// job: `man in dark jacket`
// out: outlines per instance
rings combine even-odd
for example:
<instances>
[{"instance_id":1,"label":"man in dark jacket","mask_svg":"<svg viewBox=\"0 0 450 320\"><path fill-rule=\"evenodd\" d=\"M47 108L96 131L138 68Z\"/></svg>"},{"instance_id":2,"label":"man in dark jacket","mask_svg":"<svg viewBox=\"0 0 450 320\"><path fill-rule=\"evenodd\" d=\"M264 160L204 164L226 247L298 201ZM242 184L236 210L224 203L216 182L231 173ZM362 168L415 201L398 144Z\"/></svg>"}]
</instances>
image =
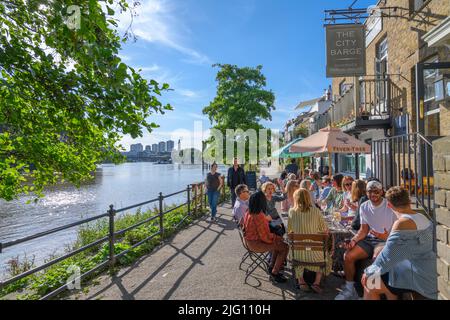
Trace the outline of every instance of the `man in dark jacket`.
<instances>
[{"instance_id":1,"label":"man in dark jacket","mask_svg":"<svg viewBox=\"0 0 450 320\"><path fill-rule=\"evenodd\" d=\"M285 170L288 174L292 173L297 175L299 169L295 159L291 159L291 163L286 166Z\"/></svg>"},{"instance_id":2,"label":"man in dark jacket","mask_svg":"<svg viewBox=\"0 0 450 320\"><path fill-rule=\"evenodd\" d=\"M235 188L239 185L242 184L247 184L246 181L245 173L244 169L239 166L237 158L235 158L234 161L234 165L228 169L227 179L227 183L228 187L230 187L232 203L233 208L236 200Z\"/></svg>"}]
</instances>

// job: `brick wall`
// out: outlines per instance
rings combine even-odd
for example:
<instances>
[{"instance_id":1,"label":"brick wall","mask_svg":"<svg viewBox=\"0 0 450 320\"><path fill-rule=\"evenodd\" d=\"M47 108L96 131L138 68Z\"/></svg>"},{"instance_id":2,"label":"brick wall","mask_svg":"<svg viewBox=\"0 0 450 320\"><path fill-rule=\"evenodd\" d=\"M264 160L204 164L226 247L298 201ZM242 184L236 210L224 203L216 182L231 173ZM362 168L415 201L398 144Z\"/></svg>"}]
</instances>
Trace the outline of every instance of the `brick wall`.
<instances>
[{"instance_id":1,"label":"brick wall","mask_svg":"<svg viewBox=\"0 0 450 320\"><path fill-rule=\"evenodd\" d=\"M437 240L437 251L438 255L437 264L438 276L439 299L450 300L450 212L450 137L445 137L433 142L433 164L435 172L434 178L435 184L435 193L436 215L437 224L436 228Z\"/></svg>"},{"instance_id":2,"label":"brick wall","mask_svg":"<svg viewBox=\"0 0 450 320\"><path fill-rule=\"evenodd\" d=\"M374 66L377 46L386 36L388 43L388 74L400 74L402 76L391 76L392 81L404 92L403 102L402 104L410 115L412 131L415 131L415 82L414 75L415 65L420 62L424 61L433 56L438 55L440 61L450 61L450 50L444 47L436 48L430 48L421 40L422 36L436 26L446 17L450 14L450 4L449 0L434 0L429 2L419 15L414 16L410 19L400 18L384 18L382 30L366 49L366 75L374 75L375 71ZM450 107L448 103L447 105L441 105L440 126L440 135L450 135ZM409 0L386 0L385 7L392 7L409 8ZM333 95L337 95L339 91L339 84L343 78L335 78L332 83ZM352 82L352 78L348 78L348 82Z\"/></svg>"}]
</instances>

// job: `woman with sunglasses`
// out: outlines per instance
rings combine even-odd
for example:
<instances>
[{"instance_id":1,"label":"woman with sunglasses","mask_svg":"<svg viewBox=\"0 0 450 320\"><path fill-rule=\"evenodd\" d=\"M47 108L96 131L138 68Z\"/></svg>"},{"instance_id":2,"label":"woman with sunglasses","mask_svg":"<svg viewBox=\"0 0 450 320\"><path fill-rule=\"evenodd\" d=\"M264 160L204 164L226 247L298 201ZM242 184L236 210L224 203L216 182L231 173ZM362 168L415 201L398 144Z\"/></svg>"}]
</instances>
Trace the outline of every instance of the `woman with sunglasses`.
<instances>
[{"instance_id":1,"label":"woman with sunglasses","mask_svg":"<svg viewBox=\"0 0 450 320\"><path fill-rule=\"evenodd\" d=\"M356 208L354 204L352 204L352 184L354 180L351 176L344 176L342 183L342 188L344 192L344 201L343 206L341 210L338 210L342 213L340 214L345 217L350 215L354 216L356 211Z\"/></svg>"}]
</instances>

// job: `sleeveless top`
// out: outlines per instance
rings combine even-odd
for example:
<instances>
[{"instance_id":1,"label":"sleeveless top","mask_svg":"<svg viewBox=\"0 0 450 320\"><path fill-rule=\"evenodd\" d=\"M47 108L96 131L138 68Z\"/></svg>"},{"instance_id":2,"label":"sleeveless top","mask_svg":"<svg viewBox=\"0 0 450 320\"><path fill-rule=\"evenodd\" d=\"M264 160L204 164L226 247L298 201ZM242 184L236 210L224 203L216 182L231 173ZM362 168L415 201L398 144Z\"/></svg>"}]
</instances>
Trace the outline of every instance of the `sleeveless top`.
<instances>
[{"instance_id":1,"label":"sleeveless top","mask_svg":"<svg viewBox=\"0 0 450 320\"><path fill-rule=\"evenodd\" d=\"M430 226L431 222L423 215L419 213L415 214L411 214L413 215L407 214L403 214L400 216L406 218L415 222L418 231L419 230L424 230L428 228Z\"/></svg>"}]
</instances>

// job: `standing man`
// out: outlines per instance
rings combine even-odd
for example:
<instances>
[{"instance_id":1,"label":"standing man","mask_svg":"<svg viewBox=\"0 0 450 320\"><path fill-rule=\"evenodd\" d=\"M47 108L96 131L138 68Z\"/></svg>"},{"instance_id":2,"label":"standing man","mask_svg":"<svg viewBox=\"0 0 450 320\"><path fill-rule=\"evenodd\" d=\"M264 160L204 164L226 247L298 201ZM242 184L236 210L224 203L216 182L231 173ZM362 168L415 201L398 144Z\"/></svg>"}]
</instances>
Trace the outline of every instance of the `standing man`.
<instances>
[{"instance_id":1,"label":"standing man","mask_svg":"<svg viewBox=\"0 0 450 320\"><path fill-rule=\"evenodd\" d=\"M231 193L232 207L234 207L236 200L236 196L235 189L238 185L242 184L246 184L246 180L245 173L244 169L240 167L237 158L234 158L234 162L233 166L229 168L227 176L227 184L230 189Z\"/></svg>"},{"instance_id":2,"label":"standing man","mask_svg":"<svg viewBox=\"0 0 450 320\"><path fill-rule=\"evenodd\" d=\"M286 166L285 170L289 175L289 173L293 173L297 175L299 169L295 159L291 159L291 163Z\"/></svg>"},{"instance_id":3,"label":"standing man","mask_svg":"<svg viewBox=\"0 0 450 320\"><path fill-rule=\"evenodd\" d=\"M211 222L217 221L216 215L217 213L217 206L220 194L221 187L222 189L223 181L220 176L220 173L217 172L217 164L214 162L211 166L211 171L207 174L206 181L206 187L207 191L208 201L211 211Z\"/></svg>"}]
</instances>

